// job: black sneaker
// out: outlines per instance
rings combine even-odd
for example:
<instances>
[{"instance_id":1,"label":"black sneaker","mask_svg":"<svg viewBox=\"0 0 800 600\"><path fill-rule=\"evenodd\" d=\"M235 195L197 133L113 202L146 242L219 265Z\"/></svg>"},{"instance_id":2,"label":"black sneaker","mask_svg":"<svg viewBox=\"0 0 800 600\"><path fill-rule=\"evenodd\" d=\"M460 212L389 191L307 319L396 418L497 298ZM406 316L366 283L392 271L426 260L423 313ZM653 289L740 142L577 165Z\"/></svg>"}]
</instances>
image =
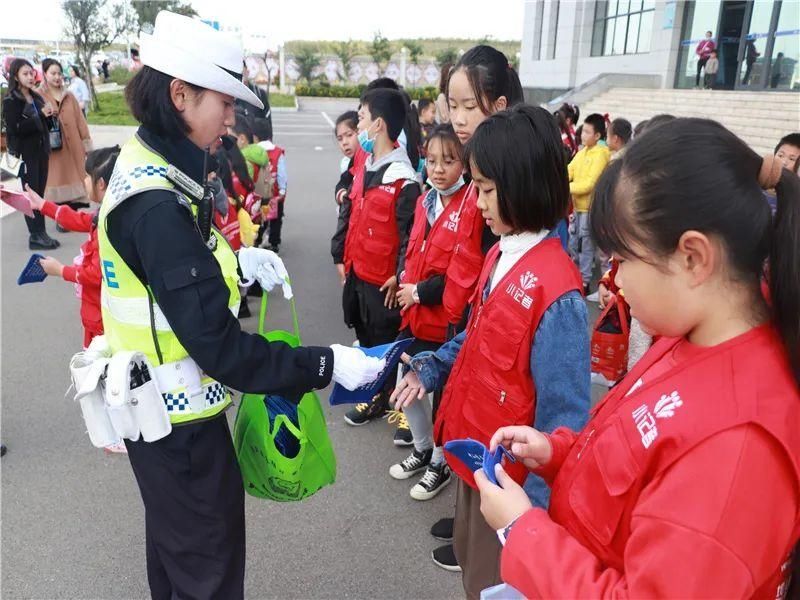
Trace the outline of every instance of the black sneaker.
<instances>
[{"instance_id":1,"label":"black sneaker","mask_svg":"<svg viewBox=\"0 0 800 600\"><path fill-rule=\"evenodd\" d=\"M401 462L390 467L389 472L390 476L399 480L407 479L426 468L430 462L432 454L432 448L419 453L416 449L410 455Z\"/></svg>"},{"instance_id":2,"label":"black sneaker","mask_svg":"<svg viewBox=\"0 0 800 600\"><path fill-rule=\"evenodd\" d=\"M7 447L4 445L0 445L0 457L1 457L5 455L7 451Z\"/></svg>"},{"instance_id":3,"label":"black sneaker","mask_svg":"<svg viewBox=\"0 0 800 600\"><path fill-rule=\"evenodd\" d=\"M395 431L393 441L394 445L402 447L408 447L413 445L413 436L409 426L408 420L402 411L392 410L389 412L388 423L392 424L397 423L397 427Z\"/></svg>"},{"instance_id":4,"label":"black sneaker","mask_svg":"<svg viewBox=\"0 0 800 600\"><path fill-rule=\"evenodd\" d=\"M362 403L356 404L354 408L347 412L344 417L345 422L352 426L360 426L365 425L374 419L381 418L387 414L388 410L387 401L379 394L374 397L371 403Z\"/></svg>"},{"instance_id":5,"label":"black sneaker","mask_svg":"<svg viewBox=\"0 0 800 600\"><path fill-rule=\"evenodd\" d=\"M433 550L431 555L434 563L442 569L452 572L461 572L462 570L457 561L452 544L446 544Z\"/></svg>"},{"instance_id":6,"label":"black sneaker","mask_svg":"<svg viewBox=\"0 0 800 600\"><path fill-rule=\"evenodd\" d=\"M433 537L442 541L451 542L453 538L454 518L442 518L431 527L430 532Z\"/></svg>"},{"instance_id":7,"label":"black sneaker","mask_svg":"<svg viewBox=\"0 0 800 600\"><path fill-rule=\"evenodd\" d=\"M29 237L29 250L52 250L60 247L60 243L56 240L52 238L45 232L31 234Z\"/></svg>"},{"instance_id":8,"label":"black sneaker","mask_svg":"<svg viewBox=\"0 0 800 600\"><path fill-rule=\"evenodd\" d=\"M263 291L259 283L256 281L251 285L247 289L246 295L252 297L256 297L261 298Z\"/></svg>"},{"instance_id":9,"label":"black sneaker","mask_svg":"<svg viewBox=\"0 0 800 600\"><path fill-rule=\"evenodd\" d=\"M430 464L420 480L410 491L410 495L413 499L421 501L430 500L440 493L452 480L450 469L446 463L443 462L437 465Z\"/></svg>"},{"instance_id":10,"label":"black sneaker","mask_svg":"<svg viewBox=\"0 0 800 600\"><path fill-rule=\"evenodd\" d=\"M279 255L279 245L275 244L271 244L267 246L267 249L273 252L277 255Z\"/></svg>"}]
</instances>

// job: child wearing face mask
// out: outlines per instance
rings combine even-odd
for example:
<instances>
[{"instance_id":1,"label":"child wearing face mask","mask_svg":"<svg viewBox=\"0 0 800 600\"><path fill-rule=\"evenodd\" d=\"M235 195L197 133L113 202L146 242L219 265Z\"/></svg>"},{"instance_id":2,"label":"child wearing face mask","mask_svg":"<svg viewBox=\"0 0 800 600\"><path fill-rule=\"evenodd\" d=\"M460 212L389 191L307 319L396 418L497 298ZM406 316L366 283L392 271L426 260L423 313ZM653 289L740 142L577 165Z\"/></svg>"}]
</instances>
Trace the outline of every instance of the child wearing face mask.
<instances>
[{"instance_id":1,"label":"child wearing face mask","mask_svg":"<svg viewBox=\"0 0 800 600\"><path fill-rule=\"evenodd\" d=\"M89 233L88 239L81 245L80 252L71 265L64 265L54 258L49 256L40 260L41 266L48 275L61 278L75 285L76 294L80 300L80 314L84 331L83 348L87 348L94 338L103 334L100 291L102 275L97 235L97 213L79 212L66 205L59 205L44 199L26 184L26 190L32 209L40 211L68 231ZM85 164L87 175L84 183L88 199L97 204L101 203L120 151L119 145L91 151L87 156ZM112 453L126 453L125 445L121 442L106 447L106 451Z\"/></svg>"},{"instance_id":2,"label":"child wearing face mask","mask_svg":"<svg viewBox=\"0 0 800 600\"><path fill-rule=\"evenodd\" d=\"M339 148L343 155L340 164L340 178L335 187L335 192L334 196L337 207L337 213L344 202L352 184L353 178L352 170L354 158L359 147L358 138L358 115L356 111L347 111L339 116L335 123L335 135Z\"/></svg>"},{"instance_id":3,"label":"child wearing face mask","mask_svg":"<svg viewBox=\"0 0 800 600\"><path fill-rule=\"evenodd\" d=\"M400 339L413 336L415 340L406 352L412 356L423 351L435 351L447 339L448 317L442 303L445 286L445 273L457 242L458 224L466 205L467 189L463 176L462 147L451 125L441 125L431 129L426 146L426 168L430 190L418 199L407 251L400 264L400 283L397 295L402 317ZM444 460L442 447L434 445L431 406L427 398L393 414L399 422L395 435L395 445L414 445L412 453L402 461L391 466L389 473L393 478L404 480L425 471L418 483L411 488L410 495L417 500L428 500L436 496L452 480L450 470ZM433 401L434 412L438 399L438 393Z\"/></svg>"},{"instance_id":4,"label":"child wearing face mask","mask_svg":"<svg viewBox=\"0 0 800 600\"><path fill-rule=\"evenodd\" d=\"M358 115L359 141L362 151L357 153L353 168L354 178L349 196L350 209L340 213L340 225L332 242L332 253L343 287L343 309L345 323L355 330L360 346L370 347L395 341L401 320L396 296L399 260L405 254L417 197L421 194L415 171L405 150L396 143L406 117L406 99L396 90L378 88L367 91L362 98ZM363 425L384 415L388 409L389 388L368 403L358 404L344 416L346 423L355 426Z\"/></svg>"},{"instance_id":5,"label":"child wearing face mask","mask_svg":"<svg viewBox=\"0 0 800 600\"><path fill-rule=\"evenodd\" d=\"M484 220L501 241L488 252L478 282L466 329L434 353L422 353L409 360L410 368L391 397L399 409L420 401L427 392L444 388L434 427L435 441L442 445L451 440L471 438L487 445L499 426L517 424L542 426L549 431L566 425L586 423L590 399L590 357L586 306L582 298L580 275L564 250L554 228L565 212L569 197L566 158L553 115L543 109L520 105L489 117L479 126L466 148L466 156L478 194L477 205ZM478 598L481 590L499 582L500 544L495 530L486 525L480 511L480 501L472 471L445 451L450 468L459 477L454 528L454 546L467 598ZM525 481L525 494L534 505L547 507L550 490L540 477L525 480L529 472L520 464L508 466L508 472L520 486Z\"/></svg>"}]
</instances>

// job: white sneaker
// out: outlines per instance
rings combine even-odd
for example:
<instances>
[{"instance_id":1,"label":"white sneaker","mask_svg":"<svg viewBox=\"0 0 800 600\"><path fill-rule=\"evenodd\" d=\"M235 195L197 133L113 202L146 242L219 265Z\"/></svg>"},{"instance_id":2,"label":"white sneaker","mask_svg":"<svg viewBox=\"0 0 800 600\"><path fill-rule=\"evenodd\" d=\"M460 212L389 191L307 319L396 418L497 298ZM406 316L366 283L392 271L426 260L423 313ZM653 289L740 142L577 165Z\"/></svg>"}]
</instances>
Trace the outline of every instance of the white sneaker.
<instances>
[{"instance_id":1,"label":"white sneaker","mask_svg":"<svg viewBox=\"0 0 800 600\"><path fill-rule=\"evenodd\" d=\"M586 298L587 301L595 302L599 303L599 291L589 294Z\"/></svg>"},{"instance_id":2,"label":"white sneaker","mask_svg":"<svg viewBox=\"0 0 800 600\"><path fill-rule=\"evenodd\" d=\"M119 442L105 446L104 450L106 454L128 454L127 449L123 441L119 441Z\"/></svg>"},{"instance_id":3,"label":"white sneaker","mask_svg":"<svg viewBox=\"0 0 800 600\"><path fill-rule=\"evenodd\" d=\"M438 465L429 465L421 479L410 491L410 495L414 500L425 501L433 498L441 492L452 480L451 471L446 463L443 462Z\"/></svg>"},{"instance_id":4,"label":"white sneaker","mask_svg":"<svg viewBox=\"0 0 800 600\"><path fill-rule=\"evenodd\" d=\"M592 372L590 378L590 382L593 384L600 385L609 388L613 386L615 382L609 380L603 375L599 373Z\"/></svg>"}]
</instances>

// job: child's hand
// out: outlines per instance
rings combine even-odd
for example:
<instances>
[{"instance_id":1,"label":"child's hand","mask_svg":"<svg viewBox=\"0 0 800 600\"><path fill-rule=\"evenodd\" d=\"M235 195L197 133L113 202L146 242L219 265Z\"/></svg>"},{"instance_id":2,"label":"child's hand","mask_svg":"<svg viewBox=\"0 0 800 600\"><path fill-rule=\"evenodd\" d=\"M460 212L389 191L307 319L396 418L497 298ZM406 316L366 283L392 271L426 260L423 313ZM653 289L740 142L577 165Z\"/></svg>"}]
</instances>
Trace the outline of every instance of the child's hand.
<instances>
[{"instance_id":1,"label":"child's hand","mask_svg":"<svg viewBox=\"0 0 800 600\"><path fill-rule=\"evenodd\" d=\"M500 463L495 468L495 475L499 485L495 485L489 481L482 469L477 470L474 474L475 481L481 496L481 502L480 509L489 526L496 530L506 527L523 514L532 508L531 502L523 488L516 483L505 471Z\"/></svg>"},{"instance_id":2,"label":"child's hand","mask_svg":"<svg viewBox=\"0 0 800 600\"><path fill-rule=\"evenodd\" d=\"M39 262L45 272L49 275L54 276L63 277L63 273L64 265L54 258L49 256L42 259L41 258Z\"/></svg>"},{"instance_id":3,"label":"child's hand","mask_svg":"<svg viewBox=\"0 0 800 600\"><path fill-rule=\"evenodd\" d=\"M30 203L32 209L37 210L41 210L45 202L45 200L26 183L25 186L25 190Z\"/></svg>"},{"instance_id":4,"label":"child's hand","mask_svg":"<svg viewBox=\"0 0 800 600\"><path fill-rule=\"evenodd\" d=\"M536 429L526 426L506 426L497 430L490 440L489 450L493 453L500 444L525 465L529 469L534 469L545 465L552 459L552 447L547 437Z\"/></svg>"},{"instance_id":5,"label":"child's hand","mask_svg":"<svg viewBox=\"0 0 800 600\"><path fill-rule=\"evenodd\" d=\"M344 286L346 282L346 277L345 268L344 264L338 262L335 266L337 270L337 272L341 281L341 285Z\"/></svg>"},{"instance_id":6,"label":"child's hand","mask_svg":"<svg viewBox=\"0 0 800 600\"><path fill-rule=\"evenodd\" d=\"M598 287L598 300L600 309L604 309L607 305L611 299L614 294L601 282Z\"/></svg>"},{"instance_id":7,"label":"child's hand","mask_svg":"<svg viewBox=\"0 0 800 600\"><path fill-rule=\"evenodd\" d=\"M393 403L396 410L401 410L410 405L417 400L421 400L427 392L427 391L412 368L406 374L396 386L390 397L390 403Z\"/></svg>"},{"instance_id":8,"label":"child's hand","mask_svg":"<svg viewBox=\"0 0 800 600\"><path fill-rule=\"evenodd\" d=\"M384 304L386 308L392 309L397 307L396 291L397 287L397 277L393 275L381 286L380 291L385 293L385 299Z\"/></svg>"},{"instance_id":9,"label":"child's hand","mask_svg":"<svg viewBox=\"0 0 800 600\"><path fill-rule=\"evenodd\" d=\"M405 284L400 284L399 288L396 294L396 299L403 312L415 303L413 296L413 291L416 286L412 284L403 283Z\"/></svg>"}]
</instances>

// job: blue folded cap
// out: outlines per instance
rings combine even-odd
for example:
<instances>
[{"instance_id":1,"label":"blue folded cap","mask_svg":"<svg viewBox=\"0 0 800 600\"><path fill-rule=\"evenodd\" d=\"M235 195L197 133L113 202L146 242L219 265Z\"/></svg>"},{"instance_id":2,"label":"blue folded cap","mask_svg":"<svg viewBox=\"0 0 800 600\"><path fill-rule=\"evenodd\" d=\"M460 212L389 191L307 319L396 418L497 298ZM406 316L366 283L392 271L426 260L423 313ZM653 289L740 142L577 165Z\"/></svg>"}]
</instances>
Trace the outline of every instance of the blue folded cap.
<instances>
[{"instance_id":1,"label":"blue folded cap","mask_svg":"<svg viewBox=\"0 0 800 600\"><path fill-rule=\"evenodd\" d=\"M39 260L45 257L38 254L33 254L22 271L17 280L18 285L22 285L30 283L42 282L47 276L39 261Z\"/></svg>"},{"instance_id":2,"label":"blue folded cap","mask_svg":"<svg viewBox=\"0 0 800 600\"><path fill-rule=\"evenodd\" d=\"M445 444L444 449L464 463L472 473L482 468L487 477L493 484L498 485L495 474L495 465L499 464L504 456L511 462L516 462L515 458L502 446L498 446L494 452L490 452L483 443L469 438L467 439L450 441Z\"/></svg>"}]
</instances>

